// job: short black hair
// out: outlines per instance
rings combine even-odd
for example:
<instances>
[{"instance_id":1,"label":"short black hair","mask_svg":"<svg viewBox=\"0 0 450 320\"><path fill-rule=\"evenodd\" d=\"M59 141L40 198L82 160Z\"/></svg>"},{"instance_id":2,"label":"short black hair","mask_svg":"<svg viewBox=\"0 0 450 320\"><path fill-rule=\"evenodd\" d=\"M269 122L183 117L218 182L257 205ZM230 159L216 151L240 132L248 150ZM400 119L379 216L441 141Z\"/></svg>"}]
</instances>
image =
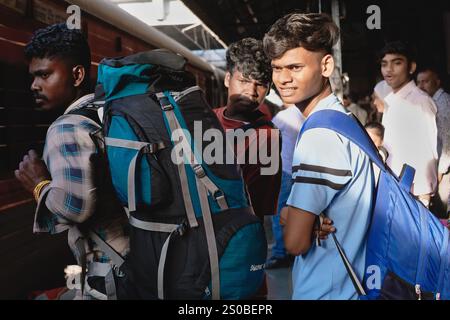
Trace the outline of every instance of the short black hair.
<instances>
[{"instance_id":1,"label":"short black hair","mask_svg":"<svg viewBox=\"0 0 450 320\"><path fill-rule=\"evenodd\" d=\"M381 123L377 122L369 122L363 127L366 129L374 129L381 138L382 139L384 139L384 135L385 129L383 125Z\"/></svg>"},{"instance_id":2,"label":"short black hair","mask_svg":"<svg viewBox=\"0 0 450 320\"><path fill-rule=\"evenodd\" d=\"M324 13L291 13L277 20L266 34L264 38L264 48L266 53L270 59L275 59L280 58L283 54L289 50L301 47L309 51L316 52L323 52L327 54L332 54L333 47L339 39L339 29L330 16Z\"/></svg>"},{"instance_id":3,"label":"short black hair","mask_svg":"<svg viewBox=\"0 0 450 320\"><path fill-rule=\"evenodd\" d=\"M416 58L415 53L411 46L407 43L403 41L393 41L385 44L385 45L381 50L379 54L379 59L380 63L381 61L385 55L390 54L398 54L403 56L406 57L408 64L412 64L411 63L416 61Z\"/></svg>"},{"instance_id":4,"label":"short black hair","mask_svg":"<svg viewBox=\"0 0 450 320\"><path fill-rule=\"evenodd\" d=\"M30 61L34 58L44 59L45 58L52 59L56 57L63 59L74 66L81 65L85 68L86 76L86 82L89 82L89 78L91 62L91 55L89 45L86 38L80 30L68 28L65 23L60 23L37 30L33 35L30 41L25 48L25 56L28 61Z\"/></svg>"},{"instance_id":5,"label":"short black hair","mask_svg":"<svg viewBox=\"0 0 450 320\"><path fill-rule=\"evenodd\" d=\"M227 69L231 74L236 70L240 71L244 77L248 77L266 84L271 84L272 72L270 60L264 53L262 41L252 38L244 38L230 45L226 53Z\"/></svg>"},{"instance_id":6,"label":"short black hair","mask_svg":"<svg viewBox=\"0 0 450 320\"><path fill-rule=\"evenodd\" d=\"M417 71L417 75L424 72L429 71L433 73L442 81L442 73L434 66L423 66Z\"/></svg>"}]
</instances>

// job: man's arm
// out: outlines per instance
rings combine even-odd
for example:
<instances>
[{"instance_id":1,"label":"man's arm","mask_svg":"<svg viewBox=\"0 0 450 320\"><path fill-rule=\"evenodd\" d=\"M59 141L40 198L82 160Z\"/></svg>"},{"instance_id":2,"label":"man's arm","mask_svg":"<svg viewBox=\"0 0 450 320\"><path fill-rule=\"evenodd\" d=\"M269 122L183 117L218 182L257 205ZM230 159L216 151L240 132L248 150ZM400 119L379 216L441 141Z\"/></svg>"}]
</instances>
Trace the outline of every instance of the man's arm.
<instances>
[{"instance_id":1,"label":"man's arm","mask_svg":"<svg viewBox=\"0 0 450 320\"><path fill-rule=\"evenodd\" d=\"M313 238L313 233L314 225L317 216L314 214L304 210L292 207L288 207L287 215L287 219L284 231L284 241L286 250L293 255L297 256L305 254L310 248L312 244Z\"/></svg>"},{"instance_id":2,"label":"man's arm","mask_svg":"<svg viewBox=\"0 0 450 320\"><path fill-rule=\"evenodd\" d=\"M258 144L253 149L250 145L246 151L246 158L249 159L255 158L259 160L254 164L248 164L242 165L243 176L251 198L254 211L257 216L263 219L265 215L273 215L277 212L278 197L281 185L281 148L278 129L274 135L271 128L266 128L262 130L268 130L263 134L258 130L258 139L253 140L251 143ZM250 150L256 150L258 155L248 154Z\"/></svg>"},{"instance_id":3,"label":"man's arm","mask_svg":"<svg viewBox=\"0 0 450 320\"><path fill-rule=\"evenodd\" d=\"M343 189L351 179L352 173L347 150L338 135L327 129L314 129L304 133L295 150L293 162L293 183L290 196L287 201L288 209L285 210L286 220L284 239L287 250L295 255L304 254L310 249L313 239L315 221L328 207L338 192ZM330 227L331 232L334 232L334 228Z\"/></svg>"},{"instance_id":4,"label":"man's arm","mask_svg":"<svg viewBox=\"0 0 450 320\"><path fill-rule=\"evenodd\" d=\"M82 223L91 217L94 212L96 204L96 200L95 169L91 160L96 152L96 147L92 139L89 134L99 128L93 121L81 116L68 115L61 118L49 129L46 141L46 160L52 179L46 199L45 204L49 211L58 216L73 223Z\"/></svg>"},{"instance_id":5,"label":"man's arm","mask_svg":"<svg viewBox=\"0 0 450 320\"><path fill-rule=\"evenodd\" d=\"M280 213L280 224L285 226L284 231L284 241L286 250L293 255L301 255L306 253L310 248L315 237L318 237L322 240L326 240L329 234L336 231L332 220L328 218L324 218L319 230L314 229L314 225L316 217L313 213L293 207L284 207Z\"/></svg>"},{"instance_id":6,"label":"man's arm","mask_svg":"<svg viewBox=\"0 0 450 320\"><path fill-rule=\"evenodd\" d=\"M51 179L51 183L41 190L41 205L36 217L35 232L58 232L56 227L58 224L81 223L87 220L93 214L96 203L96 187L94 182L95 174L91 158L96 152L96 147L89 134L99 127L90 120L77 116L64 116L56 121L48 130L46 141L45 163L33 152L26 156L15 173L17 177L28 191L32 192L36 185L42 180ZM47 170L45 164L49 166Z\"/></svg>"}]
</instances>

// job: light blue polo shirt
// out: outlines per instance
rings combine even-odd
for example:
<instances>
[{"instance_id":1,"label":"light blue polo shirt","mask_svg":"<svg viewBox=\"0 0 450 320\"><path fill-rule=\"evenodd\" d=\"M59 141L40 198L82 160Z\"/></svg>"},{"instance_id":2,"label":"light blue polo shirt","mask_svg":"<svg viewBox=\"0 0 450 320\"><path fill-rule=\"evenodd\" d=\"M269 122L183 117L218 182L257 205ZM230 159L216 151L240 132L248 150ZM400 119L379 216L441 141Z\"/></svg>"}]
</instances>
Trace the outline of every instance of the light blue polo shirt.
<instances>
[{"instance_id":1,"label":"light blue polo shirt","mask_svg":"<svg viewBox=\"0 0 450 320\"><path fill-rule=\"evenodd\" d=\"M316 129L307 130L297 143L293 159L293 186L287 204L318 215L322 212L333 221L336 228L336 236L361 281L364 274L366 242L373 202L374 178L371 163L368 157L359 147L342 136L328 129ZM306 254L296 257L292 272L293 288L293 299L336 299L341 300L356 299L358 296L348 275L331 236L326 240L321 242L321 248L314 243ZM331 109L346 113L345 109L333 93L320 101L313 111Z\"/></svg>"}]
</instances>

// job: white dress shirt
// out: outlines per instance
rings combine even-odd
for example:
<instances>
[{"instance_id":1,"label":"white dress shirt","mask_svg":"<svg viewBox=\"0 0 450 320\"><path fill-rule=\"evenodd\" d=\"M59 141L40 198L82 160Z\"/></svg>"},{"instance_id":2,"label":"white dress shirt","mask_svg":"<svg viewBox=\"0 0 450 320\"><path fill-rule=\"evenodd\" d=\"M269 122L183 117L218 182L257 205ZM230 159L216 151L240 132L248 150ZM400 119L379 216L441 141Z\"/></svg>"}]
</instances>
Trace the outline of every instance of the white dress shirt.
<instances>
[{"instance_id":1,"label":"white dress shirt","mask_svg":"<svg viewBox=\"0 0 450 320\"><path fill-rule=\"evenodd\" d=\"M416 195L421 195L433 193L437 184L437 145L436 106L432 98L422 91L415 85L414 81L411 81L396 93L392 92L385 98L387 105L383 118L383 124L385 128L384 145L389 153L387 163L396 175L400 175L403 165L407 164L415 168L416 172L412 191Z\"/></svg>"},{"instance_id":2,"label":"white dress shirt","mask_svg":"<svg viewBox=\"0 0 450 320\"><path fill-rule=\"evenodd\" d=\"M292 163L295 146L299 132L305 119L303 115L299 109L295 106L291 106L284 110L283 110L276 114L272 121L279 129L282 137L282 149L281 153L282 161L282 171L292 175Z\"/></svg>"}]
</instances>

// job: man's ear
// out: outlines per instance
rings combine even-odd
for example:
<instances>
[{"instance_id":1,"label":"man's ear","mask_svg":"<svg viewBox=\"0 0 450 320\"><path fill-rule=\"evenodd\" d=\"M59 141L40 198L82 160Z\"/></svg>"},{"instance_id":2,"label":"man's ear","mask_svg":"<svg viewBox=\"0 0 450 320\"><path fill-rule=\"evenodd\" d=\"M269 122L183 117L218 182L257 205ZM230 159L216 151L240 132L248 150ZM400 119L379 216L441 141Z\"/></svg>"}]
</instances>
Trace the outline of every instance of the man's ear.
<instances>
[{"instance_id":1,"label":"man's ear","mask_svg":"<svg viewBox=\"0 0 450 320\"><path fill-rule=\"evenodd\" d=\"M410 64L409 70L409 74L412 75L413 75L416 70L417 67L417 63L413 61Z\"/></svg>"},{"instance_id":2,"label":"man's ear","mask_svg":"<svg viewBox=\"0 0 450 320\"><path fill-rule=\"evenodd\" d=\"M224 82L225 87L228 88L229 88L230 81L231 77L231 75L229 71L227 71L225 75Z\"/></svg>"},{"instance_id":3,"label":"man's ear","mask_svg":"<svg viewBox=\"0 0 450 320\"><path fill-rule=\"evenodd\" d=\"M85 79L86 75L86 71L84 67L80 65L76 65L72 70L72 74L74 78L74 86L76 87L80 87L83 83Z\"/></svg>"},{"instance_id":4,"label":"man's ear","mask_svg":"<svg viewBox=\"0 0 450 320\"><path fill-rule=\"evenodd\" d=\"M330 54L326 54L322 59L321 64L322 72L322 76L326 78L330 78L334 70L335 66L335 64L333 56Z\"/></svg>"}]
</instances>

